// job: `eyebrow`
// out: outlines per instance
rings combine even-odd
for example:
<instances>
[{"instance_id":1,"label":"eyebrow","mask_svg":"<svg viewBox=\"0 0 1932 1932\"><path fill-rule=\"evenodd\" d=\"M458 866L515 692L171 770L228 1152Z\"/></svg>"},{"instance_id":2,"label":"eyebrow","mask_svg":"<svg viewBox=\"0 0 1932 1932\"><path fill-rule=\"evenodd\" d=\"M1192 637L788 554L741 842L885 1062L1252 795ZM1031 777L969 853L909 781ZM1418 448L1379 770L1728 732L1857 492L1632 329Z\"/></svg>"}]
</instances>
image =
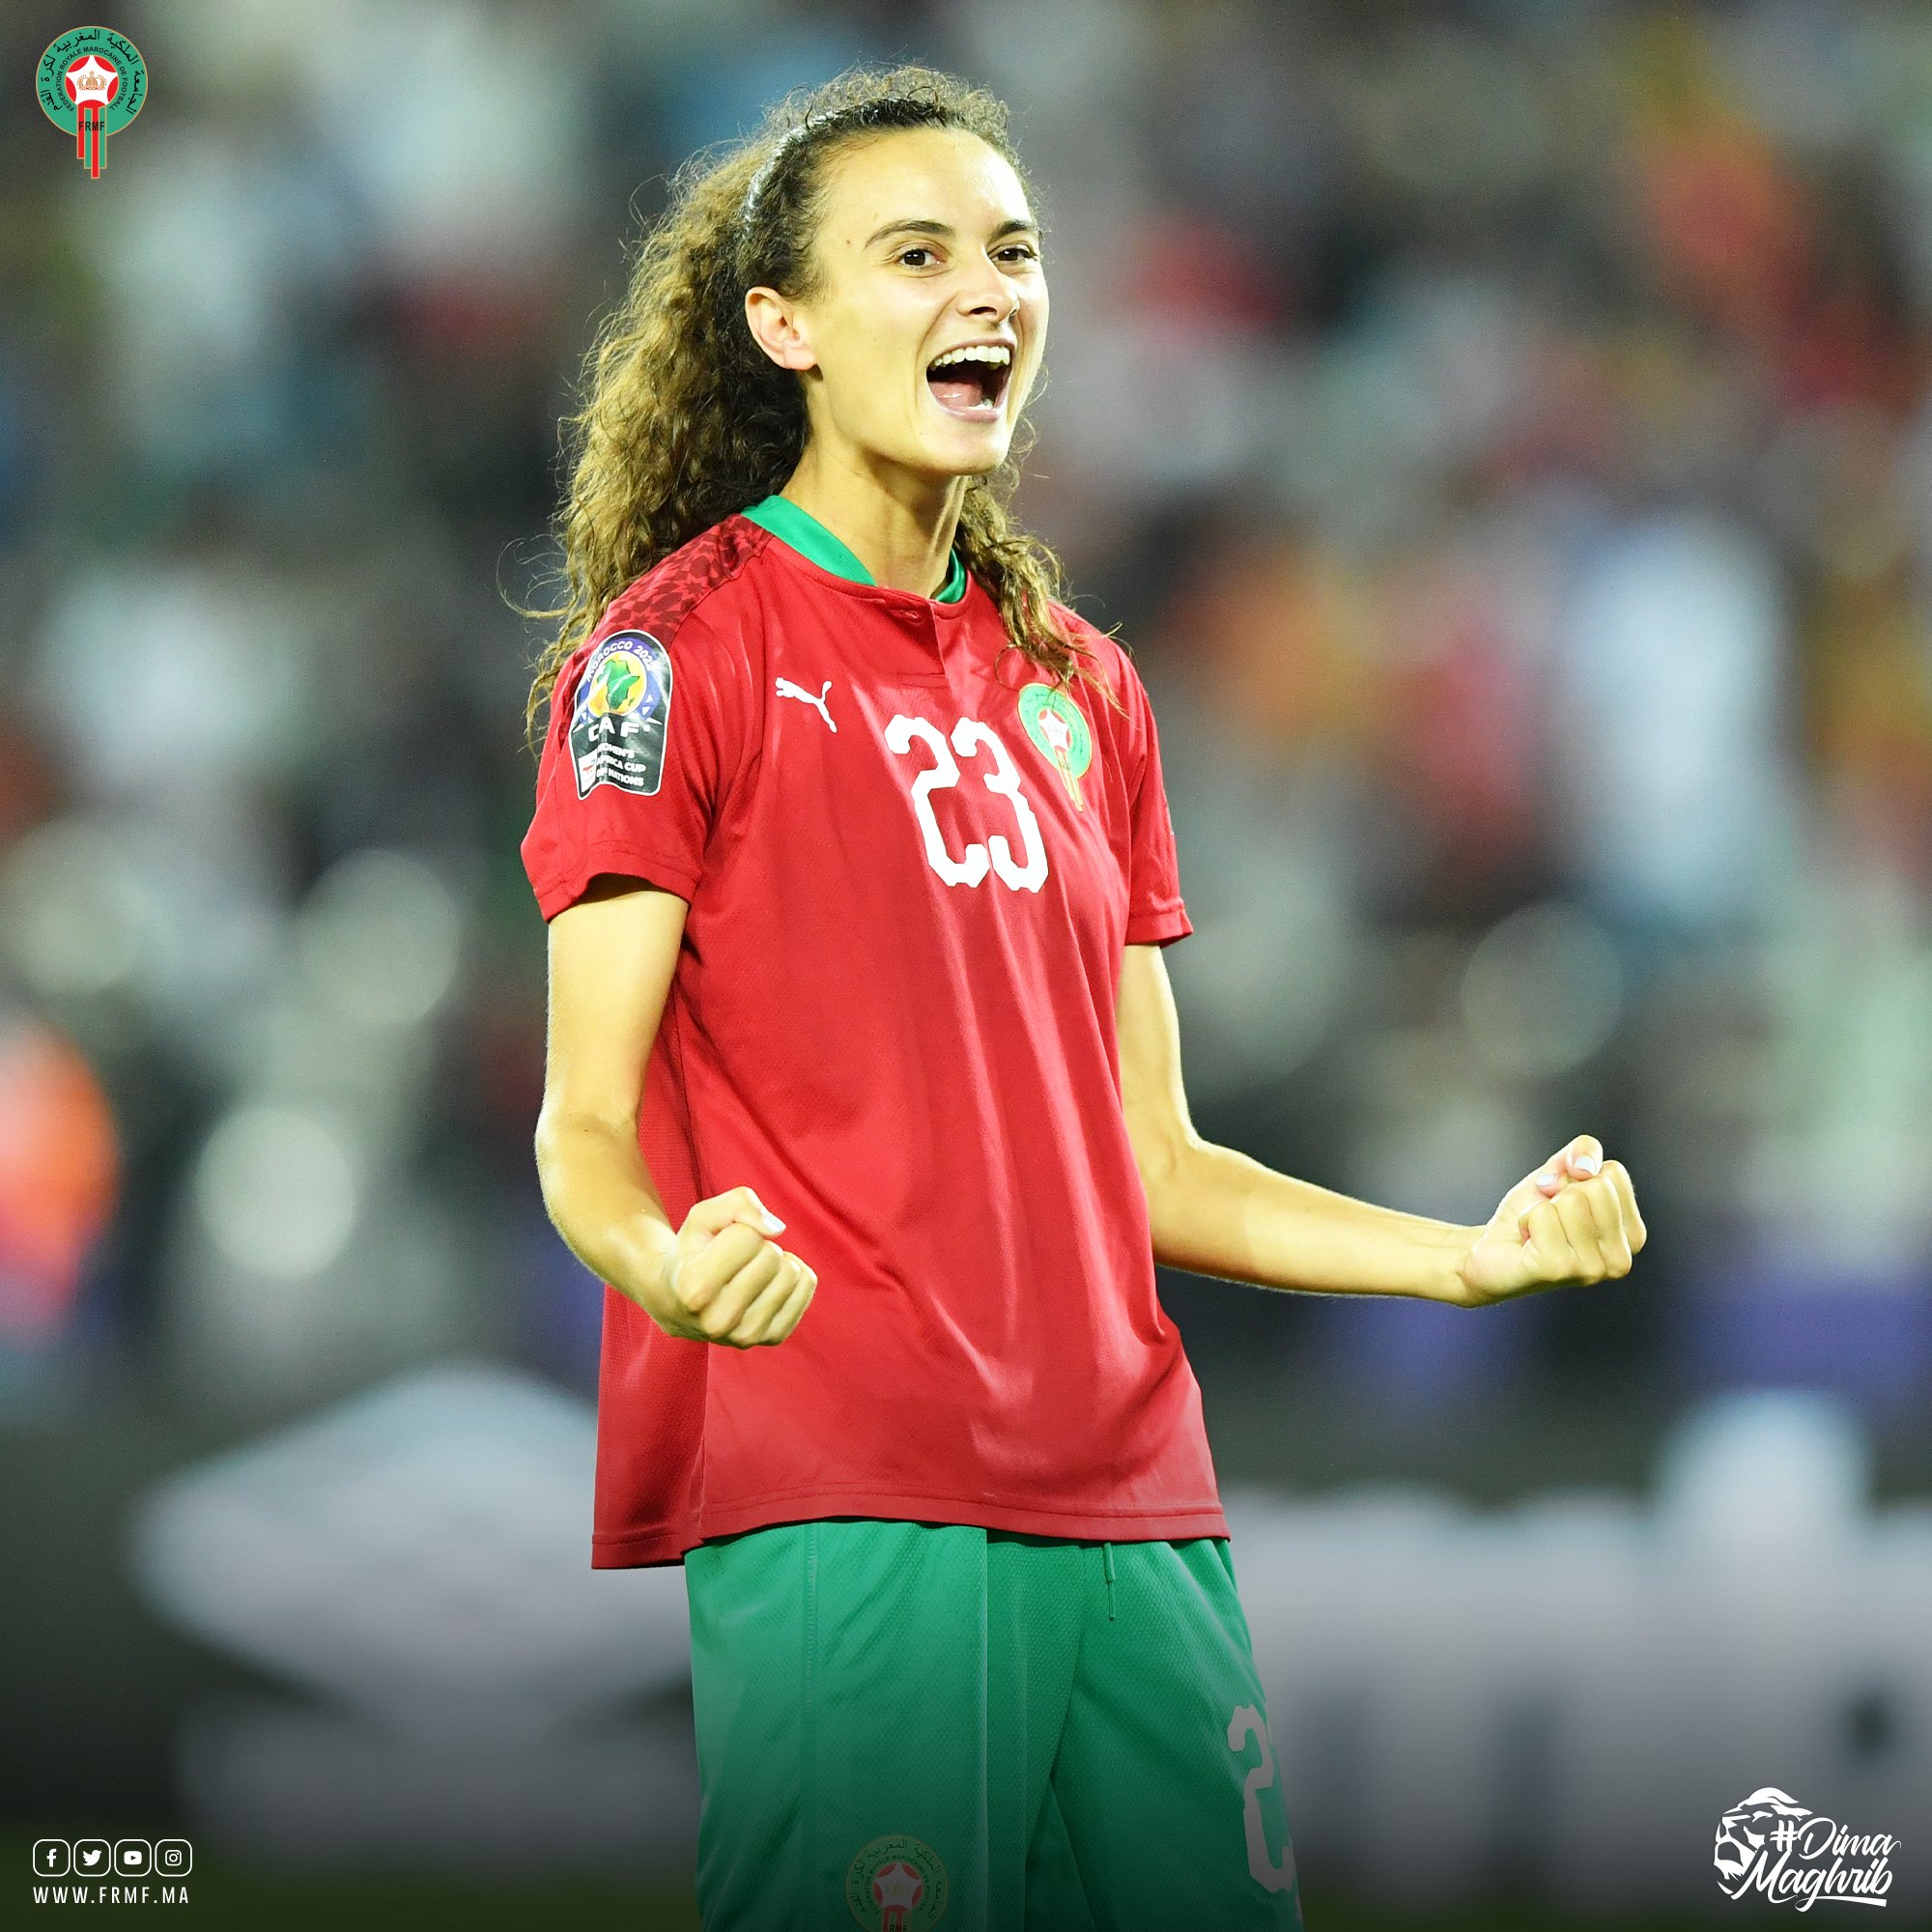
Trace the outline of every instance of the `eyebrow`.
<instances>
[{"instance_id":1,"label":"eyebrow","mask_svg":"<svg viewBox=\"0 0 1932 1932\"><path fill-rule=\"evenodd\" d=\"M887 223L868 237L865 245L868 248L887 238L901 233L927 235L939 240L950 241L955 239L955 232L950 225L936 220L923 218L901 218ZM1037 223L1030 218L1011 217L1002 223L994 230L990 239L997 242L1016 233L1030 234L1037 238L1041 234Z\"/></svg>"}]
</instances>

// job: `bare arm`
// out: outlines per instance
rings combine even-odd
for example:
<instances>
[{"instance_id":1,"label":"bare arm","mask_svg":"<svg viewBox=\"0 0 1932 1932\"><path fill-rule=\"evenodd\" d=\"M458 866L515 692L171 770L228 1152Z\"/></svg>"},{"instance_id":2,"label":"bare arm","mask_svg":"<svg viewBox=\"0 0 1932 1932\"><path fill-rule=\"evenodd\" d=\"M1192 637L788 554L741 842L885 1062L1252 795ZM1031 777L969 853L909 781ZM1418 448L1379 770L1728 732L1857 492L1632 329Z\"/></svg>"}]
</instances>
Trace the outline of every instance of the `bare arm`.
<instances>
[{"instance_id":1,"label":"bare arm","mask_svg":"<svg viewBox=\"0 0 1932 1932\"><path fill-rule=\"evenodd\" d=\"M545 1094L536 1134L536 1160L547 1209L566 1243L590 1271L639 1304L668 1333L743 1347L780 1342L795 1327L816 1287L815 1273L766 1236L782 1229L748 1187L697 1202L680 1229L673 1227L639 1147L637 1126L643 1078L676 963L687 906L683 898L634 879L606 875L550 923L550 1003Z\"/></svg>"},{"instance_id":2,"label":"bare arm","mask_svg":"<svg viewBox=\"0 0 1932 1932\"><path fill-rule=\"evenodd\" d=\"M1123 1110L1148 1200L1155 1260L1187 1270L1277 1289L1409 1295L1472 1307L1557 1286L1625 1276L1646 1236L1628 1173L1588 1135L1578 1136L1545 1167L1512 1186L1486 1227L1462 1226L1375 1206L1270 1170L1244 1154L1205 1142L1191 1124L1182 1085L1178 1023L1164 964L1155 945L1125 947L1118 1011Z\"/></svg>"}]
</instances>

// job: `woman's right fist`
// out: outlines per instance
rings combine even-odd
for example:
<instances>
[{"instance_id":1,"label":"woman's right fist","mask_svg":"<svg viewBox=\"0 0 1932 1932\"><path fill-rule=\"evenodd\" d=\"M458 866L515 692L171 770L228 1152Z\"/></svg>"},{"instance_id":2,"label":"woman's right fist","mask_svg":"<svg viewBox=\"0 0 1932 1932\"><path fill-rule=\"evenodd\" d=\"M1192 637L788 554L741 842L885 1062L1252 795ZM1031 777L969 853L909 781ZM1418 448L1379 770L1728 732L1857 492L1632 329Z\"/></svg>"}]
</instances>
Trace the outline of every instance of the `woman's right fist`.
<instances>
[{"instance_id":1,"label":"woman's right fist","mask_svg":"<svg viewBox=\"0 0 1932 1932\"><path fill-rule=\"evenodd\" d=\"M793 1331L815 1293L817 1278L811 1268L766 1237L783 1228L748 1186L696 1203L681 1226L647 1312L667 1334L742 1349L780 1343Z\"/></svg>"}]
</instances>

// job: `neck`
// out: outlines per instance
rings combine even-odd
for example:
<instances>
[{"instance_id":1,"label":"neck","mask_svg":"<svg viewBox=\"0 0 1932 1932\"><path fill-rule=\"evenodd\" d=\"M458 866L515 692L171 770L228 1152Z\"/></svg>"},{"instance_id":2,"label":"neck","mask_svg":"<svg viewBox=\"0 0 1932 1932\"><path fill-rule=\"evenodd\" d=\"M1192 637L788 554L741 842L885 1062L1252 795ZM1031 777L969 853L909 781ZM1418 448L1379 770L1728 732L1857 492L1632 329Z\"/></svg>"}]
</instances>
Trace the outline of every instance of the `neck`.
<instances>
[{"instance_id":1,"label":"neck","mask_svg":"<svg viewBox=\"0 0 1932 1932\"><path fill-rule=\"evenodd\" d=\"M862 458L830 453L811 441L780 494L817 520L847 545L879 584L929 597L936 594L948 577L959 512L969 478L962 475L934 478L866 463Z\"/></svg>"}]
</instances>

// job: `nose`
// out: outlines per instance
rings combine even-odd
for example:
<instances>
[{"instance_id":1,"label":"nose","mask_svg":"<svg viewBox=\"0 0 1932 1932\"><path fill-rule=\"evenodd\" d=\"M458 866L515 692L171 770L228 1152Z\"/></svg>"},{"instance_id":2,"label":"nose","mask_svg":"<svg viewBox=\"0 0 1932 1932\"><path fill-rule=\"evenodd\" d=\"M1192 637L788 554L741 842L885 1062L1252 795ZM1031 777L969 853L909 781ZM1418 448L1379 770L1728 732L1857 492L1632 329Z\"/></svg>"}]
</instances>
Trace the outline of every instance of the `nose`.
<instances>
[{"instance_id":1,"label":"nose","mask_svg":"<svg viewBox=\"0 0 1932 1932\"><path fill-rule=\"evenodd\" d=\"M1016 312L1020 302L1020 293L993 262L984 261L960 292L959 304L963 313L1002 325Z\"/></svg>"}]
</instances>

